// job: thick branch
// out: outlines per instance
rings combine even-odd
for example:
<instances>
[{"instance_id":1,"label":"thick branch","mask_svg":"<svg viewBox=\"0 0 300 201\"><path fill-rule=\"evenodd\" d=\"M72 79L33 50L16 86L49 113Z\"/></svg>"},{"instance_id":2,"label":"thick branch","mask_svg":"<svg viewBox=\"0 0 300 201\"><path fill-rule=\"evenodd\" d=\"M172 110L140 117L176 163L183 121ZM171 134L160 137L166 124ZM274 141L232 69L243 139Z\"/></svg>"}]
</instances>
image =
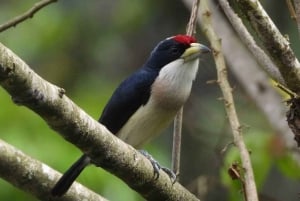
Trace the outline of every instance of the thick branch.
<instances>
[{"instance_id":1,"label":"thick branch","mask_svg":"<svg viewBox=\"0 0 300 201\"><path fill-rule=\"evenodd\" d=\"M300 65L294 53L289 44L289 42L279 31L275 25L265 11L258 0L239 0L235 2L241 11L247 18L250 23L257 34L263 46L272 59L279 69L288 87L296 93L300 93Z\"/></svg>"},{"instance_id":2,"label":"thick branch","mask_svg":"<svg viewBox=\"0 0 300 201\"><path fill-rule=\"evenodd\" d=\"M212 14L207 4L207 0L202 0L200 4L200 9L202 17L202 27L205 34L209 40L211 44L212 48L214 52L214 57L217 68L218 80L223 96L226 111L232 131L233 136L235 145L238 147L243 168L245 172L243 181L245 185L245 197L250 201L258 201L258 197L251 161L249 153L244 142L241 127L236 111L232 94L232 89L228 81L227 76L227 71L224 58L222 52L221 45L221 41L215 32L212 26L211 21L211 16Z\"/></svg>"},{"instance_id":3,"label":"thick branch","mask_svg":"<svg viewBox=\"0 0 300 201\"><path fill-rule=\"evenodd\" d=\"M5 90L11 94L13 100L17 103L26 106L41 116L47 122L50 127L58 132L67 140L75 145L90 157L95 164L105 169L125 181L128 185L139 193L148 200L199 200L178 183L172 184L168 176L161 170L159 180L153 179L153 168L149 161L136 150L113 135L103 126L89 116L66 96L64 94L64 90L55 86L44 80L34 72L19 58L12 52L0 43L0 83Z\"/></svg>"},{"instance_id":4,"label":"thick branch","mask_svg":"<svg viewBox=\"0 0 300 201\"><path fill-rule=\"evenodd\" d=\"M28 192L32 194L39 199L46 201L75 201L79 200L100 201L107 201L106 199L91 191L87 189L80 184L76 182L74 184L68 193L64 196L60 198L54 198L50 195L49 190L55 183L54 180L58 179L61 175L57 172L46 165L26 155L20 151L8 144L1 140L0 141L0 176L10 183L24 191Z\"/></svg>"}]
</instances>

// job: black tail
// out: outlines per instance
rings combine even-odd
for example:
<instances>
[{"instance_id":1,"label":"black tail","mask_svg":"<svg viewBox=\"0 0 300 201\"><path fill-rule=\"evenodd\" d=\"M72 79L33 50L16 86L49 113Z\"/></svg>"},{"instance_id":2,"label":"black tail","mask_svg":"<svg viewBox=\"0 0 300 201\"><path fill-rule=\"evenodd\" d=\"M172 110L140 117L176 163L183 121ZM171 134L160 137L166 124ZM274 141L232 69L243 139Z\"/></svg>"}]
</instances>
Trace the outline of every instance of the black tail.
<instances>
[{"instance_id":1,"label":"black tail","mask_svg":"<svg viewBox=\"0 0 300 201\"><path fill-rule=\"evenodd\" d=\"M90 159L88 156L84 155L83 155L66 171L53 188L51 192L52 195L55 196L61 196L67 192L67 191L85 167L90 163Z\"/></svg>"}]
</instances>

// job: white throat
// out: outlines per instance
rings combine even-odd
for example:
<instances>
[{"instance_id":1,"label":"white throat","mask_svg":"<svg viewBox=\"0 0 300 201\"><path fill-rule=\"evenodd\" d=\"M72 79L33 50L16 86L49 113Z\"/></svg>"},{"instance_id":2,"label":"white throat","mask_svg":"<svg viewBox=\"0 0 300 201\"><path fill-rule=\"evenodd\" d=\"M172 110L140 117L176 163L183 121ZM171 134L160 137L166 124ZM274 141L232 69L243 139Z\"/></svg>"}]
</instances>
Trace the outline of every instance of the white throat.
<instances>
[{"instance_id":1,"label":"white throat","mask_svg":"<svg viewBox=\"0 0 300 201\"><path fill-rule=\"evenodd\" d=\"M191 91L193 81L195 80L198 69L199 63L199 59L191 60L193 61L186 62L182 59L177 59L169 64L162 68L157 78L152 86L152 92L151 94L155 101L162 104L167 107L173 106L178 109L183 105L189 96Z\"/></svg>"}]
</instances>

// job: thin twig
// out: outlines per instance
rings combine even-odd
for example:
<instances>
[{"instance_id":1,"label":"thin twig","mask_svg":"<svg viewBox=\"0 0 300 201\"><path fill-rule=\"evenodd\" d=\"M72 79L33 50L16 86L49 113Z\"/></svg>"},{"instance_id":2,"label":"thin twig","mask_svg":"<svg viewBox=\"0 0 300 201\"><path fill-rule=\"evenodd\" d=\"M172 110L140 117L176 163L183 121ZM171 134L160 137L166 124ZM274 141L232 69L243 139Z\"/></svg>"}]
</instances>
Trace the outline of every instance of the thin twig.
<instances>
[{"instance_id":1,"label":"thin twig","mask_svg":"<svg viewBox=\"0 0 300 201\"><path fill-rule=\"evenodd\" d=\"M180 169L180 163L181 145L182 125L183 106L175 117L174 122L173 142L172 159L172 169L174 173L178 176L179 175ZM200 0L194 0L194 3L192 9L191 14L187 28L186 34L190 36L194 35L196 27L198 9ZM178 180L180 178L179 177L176 179Z\"/></svg>"},{"instance_id":2,"label":"thin twig","mask_svg":"<svg viewBox=\"0 0 300 201\"><path fill-rule=\"evenodd\" d=\"M183 107L182 107L177 114L174 120L174 129L173 136L172 155L172 170L177 176L177 181L179 181L180 168L180 164L181 146L182 126Z\"/></svg>"},{"instance_id":3,"label":"thin twig","mask_svg":"<svg viewBox=\"0 0 300 201\"><path fill-rule=\"evenodd\" d=\"M296 15L294 7L291 0L286 0L286 3L289 11L292 19L295 20L296 20Z\"/></svg>"},{"instance_id":4,"label":"thin twig","mask_svg":"<svg viewBox=\"0 0 300 201\"><path fill-rule=\"evenodd\" d=\"M212 26L211 21L211 16L212 14L209 9L207 0L201 0L200 6L202 17L202 27L204 32L211 43L212 48L214 52L214 58L217 66L218 82L222 91L224 100L225 108L229 121L231 127L235 145L238 147L240 154L242 165L245 171L244 177L245 185L245 196L247 199L247 201L258 201L258 196L256 188L252 166L249 153L244 142L241 127L236 111L232 94L232 89L227 79L227 71L225 63L224 57L221 50L221 45L219 37L216 34Z\"/></svg>"},{"instance_id":5,"label":"thin twig","mask_svg":"<svg viewBox=\"0 0 300 201\"><path fill-rule=\"evenodd\" d=\"M248 48L257 60L261 66L270 76L273 79L284 85L285 84L284 79L283 79L281 74L275 65L271 60L269 56L258 46L253 38L244 25L241 20L231 8L227 0L219 0L219 3L231 24L243 42Z\"/></svg>"},{"instance_id":6,"label":"thin twig","mask_svg":"<svg viewBox=\"0 0 300 201\"><path fill-rule=\"evenodd\" d=\"M199 6L200 0L194 0L193 6L192 9L191 14L188 25L187 29L186 34L191 36L195 34L196 23L197 21L197 17Z\"/></svg>"},{"instance_id":7,"label":"thin twig","mask_svg":"<svg viewBox=\"0 0 300 201\"><path fill-rule=\"evenodd\" d=\"M0 26L0 32L2 32L7 29L11 27L15 27L18 24L24 21L29 18L32 18L36 12L43 8L44 7L48 5L57 1L59 0L43 0L39 2L34 4L32 8L31 8L27 11L21 15L18 16L8 21L1 25Z\"/></svg>"},{"instance_id":8,"label":"thin twig","mask_svg":"<svg viewBox=\"0 0 300 201\"><path fill-rule=\"evenodd\" d=\"M299 35L300 37L300 0L294 0L294 6L296 15L296 19L297 25Z\"/></svg>"}]
</instances>

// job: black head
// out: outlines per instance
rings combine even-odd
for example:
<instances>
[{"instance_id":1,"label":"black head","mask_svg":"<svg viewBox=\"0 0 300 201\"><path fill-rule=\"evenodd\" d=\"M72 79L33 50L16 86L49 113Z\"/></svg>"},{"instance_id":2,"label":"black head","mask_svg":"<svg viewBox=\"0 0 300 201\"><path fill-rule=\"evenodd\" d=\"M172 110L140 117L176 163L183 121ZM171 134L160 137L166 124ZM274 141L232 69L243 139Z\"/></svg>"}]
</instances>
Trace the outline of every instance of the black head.
<instances>
[{"instance_id":1,"label":"black head","mask_svg":"<svg viewBox=\"0 0 300 201\"><path fill-rule=\"evenodd\" d=\"M185 35L175 35L177 36L170 37L160 42L159 43L154 49L151 53L151 54L144 67L147 68L155 69L159 70L160 69L164 66L177 59L180 58L187 48L189 48L191 43L195 43L196 39L193 37Z\"/></svg>"}]
</instances>

